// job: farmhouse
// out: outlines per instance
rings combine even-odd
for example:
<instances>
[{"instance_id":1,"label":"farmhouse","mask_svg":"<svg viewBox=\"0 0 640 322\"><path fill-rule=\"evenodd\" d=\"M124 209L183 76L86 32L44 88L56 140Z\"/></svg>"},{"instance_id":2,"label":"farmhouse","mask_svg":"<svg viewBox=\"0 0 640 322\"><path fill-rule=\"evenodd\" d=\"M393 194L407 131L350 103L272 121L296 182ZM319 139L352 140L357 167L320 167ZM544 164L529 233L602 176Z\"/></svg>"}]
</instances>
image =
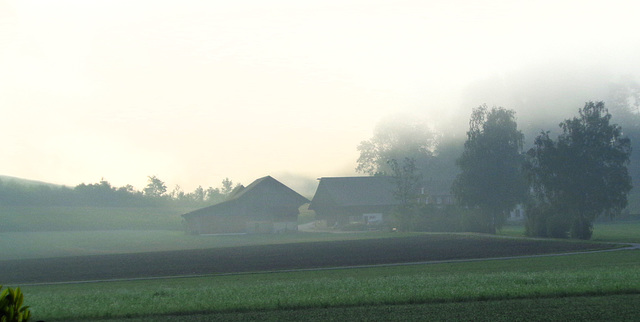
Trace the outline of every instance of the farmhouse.
<instances>
[{"instance_id":1,"label":"farmhouse","mask_svg":"<svg viewBox=\"0 0 640 322\"><path fill-rule=\"evenodd\" d=\"M320 178L319 185L308 209L315 210L318 219L326 221L328 226L337 226L355 222L362 222L368 224L382 223L385 219L395 211L400 203L393 193L397 188L392 178L387 176L369 176L365 177L326 177ZM417 202L423 204L433 204L437 206L441 206L453 204L453 198L449 193L440 191L425 184L416 194L418 198Z\"/></svg>"},{"instance_id":2,"label":"farmhouse","mask_svg":"<svg viewBox=\"0 0 640 322\"><path fill-rule=\"evenodd\" d=\"M224 202L184 214L183 215L185 227L188 233L195 234L249 233L278 233L290 231L297 231L297 219L300 206L310 201L270 176L266 176L256 180L245 188L240 187Z\"/></svg>"}]
</instances>

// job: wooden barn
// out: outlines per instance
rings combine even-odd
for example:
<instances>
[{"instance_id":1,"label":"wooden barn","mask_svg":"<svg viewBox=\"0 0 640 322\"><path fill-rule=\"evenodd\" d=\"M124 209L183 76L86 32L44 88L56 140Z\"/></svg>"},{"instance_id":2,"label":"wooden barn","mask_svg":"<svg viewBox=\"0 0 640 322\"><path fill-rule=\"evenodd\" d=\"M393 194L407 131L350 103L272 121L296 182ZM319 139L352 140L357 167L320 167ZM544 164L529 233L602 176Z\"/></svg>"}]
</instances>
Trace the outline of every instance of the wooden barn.
<instances>
[{"instance_id":1,"label":"wooden barn","mask_svg":"<svg viewBox=\"0 0 640 322\"><path fill-rule=\"evenodd\" d=\"M395 185L391 177L381 176L370 176L366 177L325 177L321 178L315 194L308 209L315 210L318 219L326 220L328 226L344 225L353 222L380 223L397 208L399 202L394 195Z\"/></svg>"},{"instance_id":2,"label":"wooden barn","mask_svg":"<svg viewBox=\"0 0 640 322\"><path fill-rule=\"evenodd\" d=\"M326 221L328 226L338 226L350 223L357 222L368 224L375 224L384 222L389 216L395 212L400 204L394 193L397 189L396 184L392 178L387 176L369 176L365 177L325 177L321 178L315 194L308 208L315 211L318 219ZM438 184L431 182L424 182L422 187L416 193L418 204L429 204L439 207L453 204L454 200L450 193L441 191Z\"/></svg>"},{"instance_id":3,"label":"wooden barn","mask_svg":"<svg viewBox=\"0 0 640 322\"><path fill-rule=\"evenodd\" d=\"M266 176L256 180L245 188L236 189L232 195L224 202L181 215L184 219L185 228L188 233L195 234L261 233L278 233L292 231L297 231L297 218L299 214L299 207L309 202L309 200L270 176Z\"/></svg>"}]
</instances>

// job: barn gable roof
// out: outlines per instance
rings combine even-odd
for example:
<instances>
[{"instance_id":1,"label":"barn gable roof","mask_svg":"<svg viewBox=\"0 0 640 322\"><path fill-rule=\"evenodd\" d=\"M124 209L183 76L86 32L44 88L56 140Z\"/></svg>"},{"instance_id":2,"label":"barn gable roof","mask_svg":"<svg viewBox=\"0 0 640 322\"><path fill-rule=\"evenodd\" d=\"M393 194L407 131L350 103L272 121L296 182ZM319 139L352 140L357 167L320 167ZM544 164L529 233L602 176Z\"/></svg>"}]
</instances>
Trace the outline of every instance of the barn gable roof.
<instances>
[{"instance_id":1,"label":"barn gable roof","mask_svg":"<svg viewBox=\"0 0 640 322\"><path fill-rule=\"evenodd\" d=\"M312 209L323 204L330 204L341 207L360 206L379 206L398 205L398 201L394 195L395 185L391 177L385 176L370 176L366 177L325 177L321 178L316 192L312 200L309 208Z\"/></svg>"},{"instance_id":2,"label":"barn gable roof","mask_svg":"<svg viewBox=\"0 0 640 322\"><path fill-rule=\"evenodd\" d=\"M186 218L204 215L209 215L225 211L229 209L233 209L239 203L251 198L263 196L267 193L270 195L266 198L271 198L273 203L282 202L280 203L294 204L298 207L309 202L309 200L270 176L265 176L254 181L246 187L240 187L233 192L228 199L220 203L193 211L182 215Z\"/></svg>"}]
</instances>

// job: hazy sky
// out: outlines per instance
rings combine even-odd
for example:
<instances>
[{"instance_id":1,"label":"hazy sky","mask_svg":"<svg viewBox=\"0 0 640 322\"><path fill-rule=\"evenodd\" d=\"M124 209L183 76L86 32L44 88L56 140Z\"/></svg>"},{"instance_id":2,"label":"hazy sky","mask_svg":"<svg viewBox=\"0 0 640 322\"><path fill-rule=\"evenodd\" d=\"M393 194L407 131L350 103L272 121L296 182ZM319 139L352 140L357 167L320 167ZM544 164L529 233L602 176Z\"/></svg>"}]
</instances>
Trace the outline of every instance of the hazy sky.
<instances>
[{"instance_id":1,"label":"hazy sky","mask_svg":"<svg viewBox=\"0 0 640 322\"><path fill-rule=\"evenodd\" d=\"M291 1L107 1L87 0L65 1L0 1L0 174L69 185L97 182L103 177L118 187L129 183L141 190L148 175L156 175L171 187L177 183L189 192L199 185L217 187L225 176L245 184L266 174L287 181L296 176L315 177L352 174L356 164L358 142L370 138L377 121L398 112L410 112L437 126L452 118L468 117L472 106L463 106L462 96L469 85L535 66L569 63L580 68L600 68L623 74L638 70L640 39L637 1Z\"/></svg>"}]
</instances>

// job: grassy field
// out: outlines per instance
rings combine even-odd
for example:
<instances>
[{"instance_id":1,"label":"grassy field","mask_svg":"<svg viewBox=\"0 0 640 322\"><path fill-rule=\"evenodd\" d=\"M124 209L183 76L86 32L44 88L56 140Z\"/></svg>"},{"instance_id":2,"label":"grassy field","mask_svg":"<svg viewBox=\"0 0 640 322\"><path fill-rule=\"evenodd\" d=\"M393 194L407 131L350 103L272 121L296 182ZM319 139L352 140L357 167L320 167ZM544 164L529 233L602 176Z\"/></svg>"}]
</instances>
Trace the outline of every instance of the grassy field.
<instances>
[{"instance_id":1,"label":"grassy field","mask_svg":"<svg viewBox=\"0 0 640 322\"><path fill-rule=\"evenodd\" d=\"M136 208L126 207L85 207L5 206L0 206L0 232L37 232L60 231L84 231L107 230L182 230L182 219L180 215L192 210L191 208L153 207L140 207Z\"/></svg>"},{"instance_id":2,"label":"grassy field","mask_svg":"<svg viewBox=\"0 0 640 322\"><path fill-rule=\"evenodd\" d=\"M35 319L54 320L88 320L92 319L178 321L244 320L290 321L299 320L405 320L472 320L476 321L517 320L636 320L640 318L636 308L640 295L640 251L633 250L575 255L479 262L451 263L358 269L345 269L264 274L252 274L138 281L59 285L23 286L28 305L32 306ZM102 252L113 251L134 240L140 240L140 249L147 249L150 240L156 240L155 250L177 243L184 247L233 247L246 243L255 245L275 243L303 242L305 238L354 239L400 236L395 234L309 235L305 234L273 236L192 236L154 232L142 237L136 232L121 232L121 242L110 242L113 232L104 232L103 241L94 237L93 247L103 244ZM605 242L637 242L640 222L597 224L593 239ZM501 234L511 236L521 234L523 227L506 227ZM91 237L80 233L68 239L69 247L76 240Z\"/></svg>"},{"instance_id":3,"label":"grassy field","mask_svg":"<svg viewBox=\"0 0 640 322\"><path fill-rule=\"evenodd\" d=\"M388 310L393 311L396 305L429 305L447 303L466 305L470 303L519 299L540 306L535 300L546 299L564 299L570 297L617 296L624 299L628 295L640 295L640 251L620 251L556 257L548 257L479 262L457 263L322 271L240 275L127 282L109 282L86 284L35 286L25 286L23 289L36 318L50 320L148 318L152 316L190 319L193 314L211 318L223 314L227 316L248 316L252 314L280 315L285 311L300 311L302 315L306 310L342 311L349 308L388 306ZM515 310L510 317L517 317L520 312ZM369 315L375 321L375 316Z\"/></svg>"},{"instance_id":4,"label":"grassy field","mask_svg":"<svg viewBox=\"0 0 640 322\"><path fill-rule=\"evenodd\" d=\"M124 319L129 322L151 320L160 322L185 321L348 321L509 321L637 321L637 304L640 299L640 295L609 295L603 296L522 299L506 300L435 303L400 305L386 305L327 308L319 308L241 312L210 314L212 313L191 314L187 316L175 315L158 315L149 317ZM102 321L124 321L121 319L107 319Z\"/></svg>"}]
</instances>

